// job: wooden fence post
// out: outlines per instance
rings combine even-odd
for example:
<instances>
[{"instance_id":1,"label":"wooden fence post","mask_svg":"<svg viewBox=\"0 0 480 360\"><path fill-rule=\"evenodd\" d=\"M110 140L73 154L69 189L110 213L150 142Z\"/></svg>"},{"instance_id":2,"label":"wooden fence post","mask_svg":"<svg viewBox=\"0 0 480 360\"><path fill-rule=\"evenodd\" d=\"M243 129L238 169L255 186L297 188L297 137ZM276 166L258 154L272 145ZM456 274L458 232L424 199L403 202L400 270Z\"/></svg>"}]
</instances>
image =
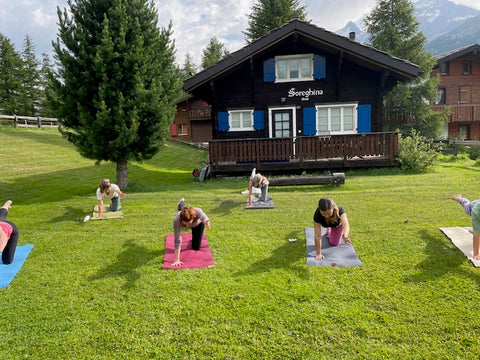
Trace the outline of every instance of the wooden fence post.
<instances>
[{"instance_id":1,"label":"wooden fence post","mask_svg":"<svg viewBox=\"0 0 480 360\"><path fill-rule=\"evenodd\" d=\"M17 121L17 117L15 113L14 116L14 126L15 128L18 127Z\"/></svg>"},{"instance_id":2,"label":"wooden fence post","mask_svg":"<svg viewBox=\"0 0 480 360\"><path fill-rule=\"evenodd\" d=\"M37 117L38 124L38 128L41 128L41 121L40 117Z\"/></svg>"}]
</instances>

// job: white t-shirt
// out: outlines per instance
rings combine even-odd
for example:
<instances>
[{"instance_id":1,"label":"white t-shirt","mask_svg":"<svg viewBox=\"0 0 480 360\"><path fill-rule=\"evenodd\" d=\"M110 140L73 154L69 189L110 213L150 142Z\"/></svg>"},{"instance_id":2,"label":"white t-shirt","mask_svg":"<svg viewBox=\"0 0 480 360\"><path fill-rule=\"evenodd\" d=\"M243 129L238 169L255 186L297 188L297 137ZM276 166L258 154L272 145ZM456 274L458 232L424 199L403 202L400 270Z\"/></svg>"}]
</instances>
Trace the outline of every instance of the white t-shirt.
<instances>
[{"instance_id":1,"label":"white t-shirt","mask_svg":"<svg viewBox=\"0 0 480 360\"><path fill-rule=\"evenodd\" d=\"M97 188L96 194L97 198L97 200L110 199L114 198L119 196L117 192L118 191L120 191L120 189L117 185L112 183L111 186L111 188L109 193L108 195L105 191L102 195L100 188Z\"/></svg>"}]
</instances>

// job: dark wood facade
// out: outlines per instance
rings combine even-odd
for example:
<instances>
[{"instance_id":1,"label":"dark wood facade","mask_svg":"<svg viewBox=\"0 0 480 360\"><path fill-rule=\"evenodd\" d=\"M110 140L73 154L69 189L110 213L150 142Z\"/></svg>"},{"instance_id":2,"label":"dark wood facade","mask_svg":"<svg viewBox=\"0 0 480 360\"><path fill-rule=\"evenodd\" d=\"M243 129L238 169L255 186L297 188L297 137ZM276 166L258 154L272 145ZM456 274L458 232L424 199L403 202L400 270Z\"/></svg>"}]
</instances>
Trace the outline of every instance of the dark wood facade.
<instances>
[{"instance_id":1,"label":"dark wood facade","mask_svg":"<svg viewBox=\"0 0 480 360\"><path fill-rule=\"evenodd\" d=\"M437 64L433 71L432 76L440 75L440 80L436 102L432 109L440 110L448 106L451 110L446 128L444 132L444 136L450 138L458 138L470 140L480 140L480 46L476 44L463 48L459 49L437 56Z\"/></svg>"},{"instance_id":2,"label":"dark wood facade","mask_svg":"<svg viewBox=\"0 0 480 360\"><path fill-rule=\"evenodd\" d=\"M305 22L293 20L226 58L215 65L184 81L184 90L193 96L210 103L212 111L212 136L211 149L216 146L216 140L230 141L233 148L246 139L262 139L262 143L269 144L282 141L290 147L289 162L298 162L293 167L297 168L303 163L290 154L298 151L293 144L299 144L307 137L327 138L332 139L338 136L383 132L383 96L400 81L407 81L416 77L418 72L417 66L374 49ZM269 153L269 161L261 161L260 167L267 168L266 163L285 162L284 155L277 147L274 153ZM243 161L240 155L236 162L241 169ZM287 168L283 164L270 166ZM213 161L213 149L209 158ZM316 154L317 159L324 156Z\"/></svg>"}]
</instances>

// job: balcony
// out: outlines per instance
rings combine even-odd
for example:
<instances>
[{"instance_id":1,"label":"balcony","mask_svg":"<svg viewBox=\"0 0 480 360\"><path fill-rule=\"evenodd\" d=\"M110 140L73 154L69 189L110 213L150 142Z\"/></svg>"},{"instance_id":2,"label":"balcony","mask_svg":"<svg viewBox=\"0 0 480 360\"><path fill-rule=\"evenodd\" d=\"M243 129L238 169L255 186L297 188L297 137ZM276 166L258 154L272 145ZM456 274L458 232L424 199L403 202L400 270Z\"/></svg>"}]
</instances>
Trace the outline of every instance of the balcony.
<instances>
[{"instance_id":1,"label":"balcony","mask_svg":"<svg viewBox=\"0 0 480 360\"><path fill-rule=\"evenodd\" d=\"M447 104L443 105L435 105L431 108L436 111L440 111L447 107L450 107L451 111L448 122L450 123L467 122L480 121L480 105L476 104L452 104L450 105Z\"/></svg>"},{"instance_id":2,"label":"balcony","mask_svg":"<svg viewBox=\"0 0 480 360\"><path fill-rule=\"evenodd\" d=\"M207 108L205 109L191 109L187 111L187 119L192 121L197 120L207 120L211 119L211 109Z\"/></svg>"}]
</instances>

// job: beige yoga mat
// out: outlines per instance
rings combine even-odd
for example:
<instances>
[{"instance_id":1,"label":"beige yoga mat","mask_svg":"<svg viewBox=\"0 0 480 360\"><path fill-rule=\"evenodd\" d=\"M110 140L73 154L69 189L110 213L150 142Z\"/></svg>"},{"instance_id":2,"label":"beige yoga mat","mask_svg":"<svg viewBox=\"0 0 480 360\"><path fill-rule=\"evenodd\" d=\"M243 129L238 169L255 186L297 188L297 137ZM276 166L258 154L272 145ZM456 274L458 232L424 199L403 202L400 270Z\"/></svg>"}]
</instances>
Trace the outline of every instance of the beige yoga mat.
<instances>
[{"instance_id":1,"label":"beige yoga mat","mask_svg":"<svg viewBox=\"0 0 480 360\"><path fill-rule=\"evenodd\" d=\"M118 211L114 212L110 210L110 206L104 206L102 213L102 219L98 219L98 205L95 205L93 210L93 214L92 215L91 220L105 220L112 219L123 218L123 212L121 206Z\"/></svg>"},{"instance_id":2,"label":"beige yoga mat","mask_svg":"<svg viewBox=\"0 0 480 360\"><path fill-rule=\"evenodd\" d=\"M471 227L444 227L440 229L452 242L472 263L476 267L480 267L480 260L473 259L473 236L471 232L470 234Z\"/></svg>"}]
</instances>

